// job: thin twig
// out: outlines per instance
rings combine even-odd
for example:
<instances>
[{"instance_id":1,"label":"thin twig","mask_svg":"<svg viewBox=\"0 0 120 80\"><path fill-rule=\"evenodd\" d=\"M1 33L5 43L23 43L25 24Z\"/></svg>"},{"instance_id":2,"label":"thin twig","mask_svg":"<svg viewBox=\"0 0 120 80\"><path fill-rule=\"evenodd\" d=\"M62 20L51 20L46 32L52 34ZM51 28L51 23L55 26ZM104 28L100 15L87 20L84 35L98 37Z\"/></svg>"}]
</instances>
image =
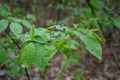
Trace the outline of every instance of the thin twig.
<instances>
[{"instance_id":1,"label":"thin twig","mask_svg":"<svg viewBox=\"0 0 120 80\"><path fill-rule=\"evenodd\" d=\"M111 46L110 47L110 43L107 43L107 47L110 51L114 58L116 63L117 63L117 66L120 70L120 66L116 52L111 51L113 50ZM98 17L97 16L94 9L90 3L90 0L86 0L87 3L91 10L94 17ZM108 37L106 36L101 23L99 21L97 22L99 26L101 31L102 31L102 34L105 39Z\"/></svg>"},{"instance_id":2,"label":"thin twig","mask_svg":"<svg viewBox=\"0 0 120 80\"><path fill-rule=\"evenodd\" d=\"M25 68L26 75L28 79L29 80L31 80L29 75L28 72L27 68Z\"/></svg>"},{"instance_id":3,"label":"thin twig","mask_svg":"<svg viewBox=\"0 0 120 80\"><path fill-rule=\"evenodd\" d=\"M5 32L8 36L12 41L13 41L14 45L15 43L19 50L20 48L21 50L21 47L15 39L11 38L9 32L5 30ZM29 80L30 80L30 76L29 76L27 68L23 69L25 70L26 75L28 79ZM9 21L8 24L7 28L9 28L11 23Z\"/></svg>"},{"instance_id":4,"label":"thin twig","mask_svg":"<svg viewBox=\"0 0 120 80\"><path fill-rule=\"evenodd\" d=\"M58 24L61 16L59 15L61 15L61 11L60 7L57 11L57 24ZM59 0L59 3L57 4L62 4L62 0Z\"/></svg>"},{"instance_id":5,"label":"thin twig","mask_svg":"<svg viewBox=\"0 0 120 80\"><path fill-rule=\"evenodd\" d=\"M86 0L88 5L90 8L94 17L98 17L97 16L91 4L90 5L90 0ZM105 33L103 29L102 25L98 20L97 22L101 30L104 37L106 36L104 35Z\"/></svg>"}]
</instances>

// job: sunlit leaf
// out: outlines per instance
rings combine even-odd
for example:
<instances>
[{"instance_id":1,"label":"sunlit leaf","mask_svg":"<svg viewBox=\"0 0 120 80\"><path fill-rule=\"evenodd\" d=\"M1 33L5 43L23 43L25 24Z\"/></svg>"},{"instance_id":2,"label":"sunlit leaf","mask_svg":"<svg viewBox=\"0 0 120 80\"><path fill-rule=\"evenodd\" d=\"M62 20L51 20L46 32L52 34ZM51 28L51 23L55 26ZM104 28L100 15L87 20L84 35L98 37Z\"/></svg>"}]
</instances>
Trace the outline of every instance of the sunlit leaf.
<instances>
[{"instance_id":1,"label":"sunlit leaf","mask_svg":"<svg viewBox=\"0 0 120 80\"><path fill-rule=\"evenodd\" d=\"M30 28L34 26L29 22L26 20L18 18L12 17L8 17L8 21L9 19L10 21L19 23L30 29Z\"/></svg>"},{"instance_id":2,"label":"sunlit leaf","mask_svg":"<svg viewBox=\"0 0 120 80\"><path fill-rule=\"evenodd\" d=\"M67 38L64 38L62 39L58 41L57 40L56 46L58 49L62 48L65 44L67 40L65 39Z\"/></svg>"},{"instance_id":3,"label":"sunlit leaf","mask_svg":"<svg viewBox=\"0 0 120 80\"><path fill-rule=\"evenodd\" d=\"M99 36L94 32L91 33L97 38L95 39L97 39L104 44L105 43L105 39Z\"/></svg>"},{"instance_id":4,"label":"sunlit leaf","mask_svg":"<svg viewBox=\"0 0 120 80\"><path fill-rule=\"evenodd\" d=\"M46 43L45 37L44 39L42 36L35 36L34 39L34 41L41 43Z\"/></svg>"},{"instance_id":5,"label":"sunlit leaf","mask_svg":"<svg viewBox=\"0 0 120 80\"><path fill-rule=\"evenodd\" d=\"M32 27L30 30L30 36L31 40L33 40L35 35L35 27Z\"/></svg>"},{"instance_id":6,"label":"sunlit leaf","mask_svg":"<svg viewBox=\"0 0 120 80\"><path fill-rule=\"evenodd\" d=\"M35 50L35 45L32 43L28 43L30 44L27 44L21 49L20 58L22 62L25 66L25 67L30 68L30 67L32 64L34 58Z\"/></svg>"},{"instance_id":7,"label":"sunlit leaf","mask_svg":"<svg viewBox=\"0 0 120 80\"><path fill-rule=\"evenodd\" d=\"M51 47L47 48L47 47L43 45L38 44L34 47L36 47L35 50L36 48L35 52L36 50L35 57L34 61L37 66L38 66L41 71L44 71L46 66L50 65L49 64L49 62L51 59L55 54L57 50L53 47Z\"/></svg>"},{"instance_id":8,"label":"sunlit leaf","mask_svg":"<svg viewBox=\"0 0 120 80\"><path fill-rule=\"evenodd\" d=\"M10 25L10 29L14 34L18 34L22 32L22 30L23 30L21 25L18 23L11 23Z\"/></svg>"},{"instance_id":9,"label":"sunlit leaf","mask_svg":"<svg viewBox=\"0 0 120 80\"><path fill-rule=\"evenodd\" d=\"M26 20L21 20L21 23L28 28L31 28L33 25L29 22Z\"/></svg>"},{"instance_id":10,"label":"sunlit leaf","mask_svg":"<svg viewBox=\"0 0 120 80\"><path fill-rule=\"evenodd\" d=\"M102 48L100 44L98 42L95 37L87 35L83 35L79 38L82 40L82 43L83 41L86 47L89 52L100 60L102 60Z\"/></svg>"}]
</instances>

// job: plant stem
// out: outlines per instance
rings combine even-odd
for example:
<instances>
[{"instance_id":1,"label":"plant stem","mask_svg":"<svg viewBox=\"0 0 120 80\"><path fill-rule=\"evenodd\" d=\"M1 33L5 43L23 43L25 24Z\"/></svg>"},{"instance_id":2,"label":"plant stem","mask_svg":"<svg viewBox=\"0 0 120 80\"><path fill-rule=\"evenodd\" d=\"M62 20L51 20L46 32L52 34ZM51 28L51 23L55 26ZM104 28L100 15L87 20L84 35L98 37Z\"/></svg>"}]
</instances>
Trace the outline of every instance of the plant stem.
<instances>
[{"instance_id":1,"label":"plant stem","mask_svg":"<svg viewBox=\"0 0 120 80\"><path fill-rule=\"evenodd\" d=\"M57 23L58 25L61 15L61 11L60 7L57 11ZM62 0L59 0L58 4L62 4Z\"/></svg>"},{"instance_id":2,"label":"plant stem","mask_svg":"<svg viewBox=\"0 0 120 80\"><path fill-rule=\"evenodd\" d=\"M94 17L97 17L96 13L95 12L95 11L90 3L90 0L86 0L87 3L90 8L92 13ZM99 26L101 31L102 31L102 35L105 37L104 33L105 35L105 33L103 29L102 25L98 20L97 22Z\"/></svg>"},{"instance_id":3,"label":"plant stem","mask_svg":"<svg viewBox=\"0 0 120 80\"><path fill-rule=\"evenodd\" d=\"M107 43L107 47L113 56L113 58L114 58L117 65L117 68L120 69L120 65L118 60L117 53L113 51L112 47L110 43ZM95 12L95 11L90 3L90 0L86 0L87 3L91 10L93 15L95 16L93 17L97 17L97 16ZM105 39L107 39L107 36L106 36L101 23L99 21L97 22L99 26L101 31L102 31L102 34Z\"/></svg>"},{"instance_id":4,"label":"plant stem","mask_svg":"<svg viewBox=\"0 0 120 80\"><path fill-rule=\"evenodd\" d=\"M31 80L29 75L28 72L27 68L25 68L25 72L28 79L29 80Z\"/></svg>"},{"instance_id":5,"label":"plant stem","mask_svg":"<svg viewBox=\"0 0 120 80\"><path fill-rule=\"evenodd\" d=\"M21 47L16 40L10 37L9 31L4 30L6 31L5 32L8 36L18 48L20 51ZM28 79L29 80L30 80L30 76L29 76L27 68L26 69L26 66L24 70L26 75ZM9 28L11 23L9 21L8 24L7 28Z\"/></svg>"}]
</instances>

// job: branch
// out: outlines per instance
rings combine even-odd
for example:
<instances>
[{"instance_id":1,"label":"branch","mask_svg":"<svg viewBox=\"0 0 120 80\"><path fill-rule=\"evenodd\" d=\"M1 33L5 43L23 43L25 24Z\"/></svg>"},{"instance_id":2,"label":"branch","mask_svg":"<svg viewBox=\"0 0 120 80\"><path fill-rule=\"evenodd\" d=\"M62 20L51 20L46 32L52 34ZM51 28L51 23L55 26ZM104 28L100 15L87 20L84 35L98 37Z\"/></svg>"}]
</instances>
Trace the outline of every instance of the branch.
<instances>
[{"instance_id":1,"label":"branch","mask_svg":"<svg viewBox=\"0 0 120 80\"><path fill-rule=\"evenodd\" d=\"M90 0L86 0L87 3L90 8L92 13L94 17L98 17L97 16L94 9L90 3ZM102 31L102 34L105 38L105 33L103 29L102 25L98 20L97 22L99 26L101 31Z\"/></svg>"},{"instance_id":2,"label":"branch","mask_svg":"<svg viewBox=\"0 0 120 80\"><path fill-rule=\"evenodd\" d=\"M116 63L117 63L117 66L120 70L120 65L118 60L117 53L115 51L114 53L110 43L107 43L107 47L110 51L114 58ZM86 0L87 3L91 10L94 17L98 17L97 16L94 9L90 3L90 0ZM97 20L98 26L99 24L100 29L102 32L103 37L106 39L107 39L107 36L106 36L101 23L98 21Z\"/></svg>"},{"instance_id":3,"label":"branch","mask_svg":"<svg viewBox=\"0 0 120 80\"><path fill-rule=\"evenodd\" d=\"M5 32L8 36L18 48L19 49L21 49L21 47L15 39L11 38L9 32L5 30ZM28 79L29 80L31 80L29 75L28 72L27 68L24 69L24 70ZM7 28L9 28L11 23L9 21Z\"/></svg>"},{"instance_id":4,"label":"branch","mask_svg":"<svg viewBox=\"0 0 120 80\"><path fill-rule=\"evenodd\" d=\"M60 7L57 11L57 23L58 25L61 15L60 17L61 11ZM62 4L62 0L59 0L58 4Z\"/></svg>"},{"instance_id":5,"label":"branch","mask_svg":"<svg viewBox=\"0 0 120 80\"><path fill-rule=\"evenodd\" d=\"M27 68L25 68L26 75L28 79L29 80L31 80L29 75L28 72Z\"/></svg>"}]
</instances>

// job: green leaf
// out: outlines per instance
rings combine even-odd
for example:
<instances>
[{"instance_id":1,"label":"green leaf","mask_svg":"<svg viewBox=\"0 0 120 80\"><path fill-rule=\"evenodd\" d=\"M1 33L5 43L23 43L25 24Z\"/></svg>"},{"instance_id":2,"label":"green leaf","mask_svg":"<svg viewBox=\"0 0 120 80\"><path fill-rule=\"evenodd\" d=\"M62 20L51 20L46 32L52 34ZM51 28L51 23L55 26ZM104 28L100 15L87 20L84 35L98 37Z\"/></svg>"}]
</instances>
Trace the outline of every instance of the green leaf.
<instances>
[{"instance_id":1,"label":"green leaf","mask_svg":"<svg viewBox=\"0 0 120 80\"><path fill-rule=\"evenodd\" d=\"M12 22L21 23L22 21L21 20L23 19L12 17L8 17L7 19Z\"/></svg>"},{"instance_id":2,"label":"green leaf","mask_svg":"<svg viewBox=\"0 0 120 80\"><path fill-rule=\"evenodd\" d=\"M31 40L30 37L30 36L27 32L24 34L20 34L16 36L18 40L19 38L21 42L24 43L27 41Z\"/></svg>"},{"instance_id":3,"label":"green leaf","mask_svg":"<svg viewBox=\"0 0 120 80\"><path fill-rule=\"evenodd\" d=\"M83 35L79 38L82 40L82 43L83 41L86 47L89 52L100 60L102 60L102 48L100 44L98 42L95 37L88 35Z\"/></svg>"},{"instance_id":4,"label":"green leaf","mask_svg":"<svg viewBox=\"0 0 120 80\"><path fill-rule=\"evenodd\" d=\"M8 21L6 20L0 20L0 33L6 29L8 25Z\"/></svg>"},{"instance_id":5,"label":"green leaf","mask_svg":"<svg viewBox=\"0 0 120 80\"><path fill-rule=\"evenodd\" d=\"M21 25L18 23L11 23L10 26L11 33L12 32L16 35L22 32L22 30L23 30Z\"/></svg>"},{"instance_id":6,"label":"green leaf","mask_svg":"<svg viewBox=\"0 0 120 80\"><path fill-rule=\"evenodd\" d=\"M42 35L45 39L46 41L50 41L51 38L50 34L46 33L47 34Z\"/></svg>"},{"instance_id":7,"label":"green leaf","mask_svg":"<svg viewBox=\"0 0 120 80\"><path fill-rule=\"evenodd\" d=\"M62 51L60 52L66 56L66 58L69 58L70 57L72 53L71 54L72 51L68 49L64 48L63 48L59 51Z\"/></svg>"},{"instance_id":8,"label":"green leaf","mask_svg":"<svg viewBox=\"0 0 120 80\"><path fill-rule=\"evenodd\" d=\"M90 2L93 7L93 8L97 9L101 9L103 7L103 3L102 0L91 0Z\"/></svg>"},{"instance_id":9,"label":"green leaf","mask_svg":"<svg viewBox=\"0 0 120 80\"><path fill-rule=\"evenodd\" d=\"M79 59L78 61L75 57L74 59L70 58L71 59L67 59L63 61L62 60L61 68L64 68L62 69L66 68L71 64L75 65L79 63Z\"/></svg>"},{"instance_id":10,"label":"green leaf","mask_svg":"<svg viewBox=\"0 0 120 80\"><path fill-rule=\"evenodd\" d=\"M3 17L7 17L9 14L9 10L10 10L8 6L8 4L7 6L6 4L2 6L0 12L0 13Z\"/></svg>"},{"instance_id":11,"label":"green leaf","mask_svg":"<svg viewBox=\"0 0 120 80\"><path fill-rule=\"evenodd\" d=\"M70 61L68 60L64 60L63 62L62 60L61 67L62 69L66 68L70 65Z\"/></svg>"},{"instance_id":12,"label":"green leaf","mask_svg":"<svg viewBox=\"0 0 120 80\"><path fill-rule=\"evenodd\" d=\"M48 30L44 28L38 28L36 29L35 30L35 35L43 35L48 32Z\"/></svg>"},{"instance_id":13,"label":"green leaf","mask_svg":"<svg viewBox=\"0 0 120 80\"><path fill-rule=\"evenodd\" d=\"M28 68L30 68L30 67L32 64L34 58L35 50L35 45L32 43L28 43L30 44L26 44L26 46L25 46L21 49L20 58L23 64Z\"/></svg>"},{"instance_id":14,"label":"green leaf","mask_svg":"<svg viewBox=\"0 0 120 80\"><path fill-rule=\"evenodd\" d=\"M35 52L36 50L35 57L34 61L37 66L38 66L41 71L44 71L46 66L50 65L49 64L49 62L54 55L55 55L56 51L57 50L53 47L48 46L50 47L43 46L45 45L36 44L35 48L36 46L35 50L36 48Z\"/></svg>"},{"instance_id":15,"label":"green leaf","mask_svg":"<svg viewBox=\"0 0 120 80\"><path fill-rule=\"evenodd\" d=\"M63 30L67 28L64 26L59 25L55 25L53 26L48 27L48 29L57 30L63 31Z\"/></svg>"},{"instance_id":16,"label":"green leaf","mask_svg":"<svg viewBox=\"0 0 120 80\"><path fill-rule=\"evenodd\" d=\"M32 28L34 26L26 20L21 20L21 24L22 24L28 28Z\"/></svg>"},{"instance_id":17,"label":"green leaf","mask_svg":"<svg viewBox=\"0 0 120 80\"><path fill-rule=\"evenodd\" d=\"M46 43L45 37L44 39L42 36L35 36L34 38L34 42L35 41L39 43Z\"/></svg>"},{"instance_id":18,"label":"green leaf","mask_svg":"<svg viewBox=\"0 0 120 80\"><path fill-rule=\"evenodd\" d=\"M26 20L18 18L10 17L8 17L8 21L9 20L13 22L19 23L30 29L31 28L34 26Z\"/></svg>"},{"instance_id":19,"label":"green leaf","mask_svg":"<svg viewBox=\"0 0 120 80\"><path fill-rule=\"evenodd\" d=\"M69 59L70 63L73 64L77 65L79 63L79 59L75 58L71 59Z\"/></svg>"},{"instance_id":20,"label":"green leaf","mask_svg":"<svg viewBox=\"0 0 120 80\"><path fill-rule=\"evenodd\" d=\"M50 41L51 37L50 34L49 34L47 29L41 28L37 28L35 31L35 35L40 36L43 38L44 38L45 41Z\"/></svg>"},{"instance_id":21,"label":"green leaf","mask_svg":"<svg viewBox=\"0 0 120 80\"><path fill-rule=\"evenodd\" d=\"M75 36L80 37L82 34L78 31L75 30L73 31Z\"/></svg>"},{"instance_id":22,"label":"green leaf","mask_svg":"<svg viewBox=\"0 0 120 80\"><path fill-rule=\"evenodd\" d=\"M7 58L7 51L3 48L1 48L0 51L0 63L5 63L5 62Z\"/></svg>"},{"instance_id":23,"label":"green leaf","mask_svg":"<svg viewBox=\"0 0 120 80\"><path fill-rule=\"evenodd\" d=\"M74 74L75 78L75 80L86 80L84 74L84 73L79 70L76 70ZM93 78L90 80L96 80L98 79L93 79Z\"/></svg>"},{"instance_id":24,"label":"green leaf","mask_svg":"<svg viewBox=\"0 0 120 80\"><path fill-rule=\"evenodd\" d=\"M32 27L30 30L30 37L32 41L34 39L35 31L35 27Z\"/></svg>"},{"instance_id":25,"label":"green leaf","mask_svg":"<svg viewBox=\"0 0 120 80\"><path fill-rule=\"evenodd\" d=\"M117 18L113 20L114 25L119 29L120 29L120 18Z\"/></svg>"},{"instance_id":26,"label":"green leaf","mask_svg":"<svg viewBox=\"0 0 120 80\"><path fill-rule=\"evenodd\" d=\"M35 21L36 21L36 16L32 14L27 14L26 18L27 16L27 20L28 19Z\"/></svg>"},{"instance_id":27,"label":"green leaf","mask_svg":"<svg viewBox=\"0 0 120 80\"><path fill-rule=\"evenodd\" d=\"M70 49L73 50L71 49L75 50L77 49L76 46L76 41L74 40L70 40L66 42L68 44L64 46L66 49Z\"/></svg>"},{"instance_id":28,"label":"green leaf","mask_svg":"<svg viewBox=\"0 0 120 80\"><path fill-rule=\"evenodd\" d=\"M93 34L98 40L104 44L105 43L105 39L99 36L94 32L92 32L92 36Z\"/></svg>"},{"instance_id":29,"label":"green leaf","mask_svg":"<svg viewBox=\"0 0 120 80\"><path fill-rule=\"evenodd\" d=\"M9 66L10 66L10 69L5 73L9 74L20 75L20 69L19 64L13 61L12 61Z\"/></svg>"},{"instance_id":30,"label":"green leaf","mask_svg":"<svg viewBox=\"0 0 120 80\"><path fill-rule=\"evenodd\" d=\"M59 39L61 40L57 41L56 45L57 49L58 49L62 48L65 44L67 40L66 38L62 38L64 39Z\"/></svg>"}]
</instances>

